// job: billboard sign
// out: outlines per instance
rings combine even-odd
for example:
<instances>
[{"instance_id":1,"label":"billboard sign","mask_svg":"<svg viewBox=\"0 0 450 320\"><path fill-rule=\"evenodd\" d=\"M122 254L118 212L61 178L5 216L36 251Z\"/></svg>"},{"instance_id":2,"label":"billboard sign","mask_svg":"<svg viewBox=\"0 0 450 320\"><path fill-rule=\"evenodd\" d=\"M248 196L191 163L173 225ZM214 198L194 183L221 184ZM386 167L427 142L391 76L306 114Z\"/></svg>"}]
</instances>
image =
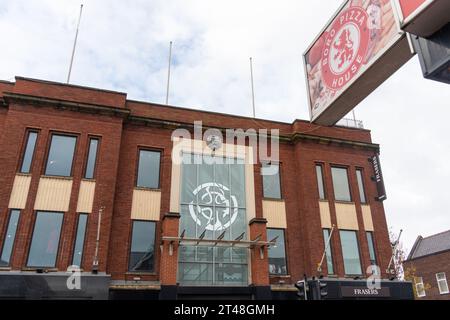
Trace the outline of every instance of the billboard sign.
<instances>
[{"instance_id":1,"label":"billboard sign","mask_svg":"<svg viewBox=\"0 0 450 320\"><path fill-rule=\"evenodd\" d=\"M402 29L413 34L423 37L428 37L430 36L439 30L446 24L450 22L450 0L394 0L399 14L399 18Z\"/></svg>"},{"instance_id":2,"label":"billboard sign","mask_svg":"<svg viewBox=\"0 0 450 320\"><path fill-rule=\"evenodd\" d=\"M395 8L391 0L346 0L329 23L305 52L303 57L307 79L307 87L311 120L316 123L323 125L333 125L353 108L408 60L413 57L405 34L400 29Z\"/></svg>"}]
</instances>

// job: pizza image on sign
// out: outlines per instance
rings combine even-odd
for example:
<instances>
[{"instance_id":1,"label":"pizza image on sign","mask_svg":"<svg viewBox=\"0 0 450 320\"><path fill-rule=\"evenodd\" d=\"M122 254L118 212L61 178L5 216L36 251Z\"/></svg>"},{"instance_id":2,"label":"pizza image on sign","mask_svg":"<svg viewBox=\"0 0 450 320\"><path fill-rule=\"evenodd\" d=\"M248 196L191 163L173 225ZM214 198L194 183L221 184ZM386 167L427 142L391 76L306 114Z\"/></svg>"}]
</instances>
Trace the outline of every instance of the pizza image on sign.
<instances>
[{"instance_id":1,"label":"pizza image on sign","mask_svg":"<svg viewBox=\"0 0 450 320\"><path fill-rule=\"evenodd\" d=\"M317 118L343 93L383 55L401 39L404 38L404 34L400 29L394 9L390 0L349 0L344 3L335 16L304 54L304 58L311 117L312 122Z\"/></svg>"}]
</instances>

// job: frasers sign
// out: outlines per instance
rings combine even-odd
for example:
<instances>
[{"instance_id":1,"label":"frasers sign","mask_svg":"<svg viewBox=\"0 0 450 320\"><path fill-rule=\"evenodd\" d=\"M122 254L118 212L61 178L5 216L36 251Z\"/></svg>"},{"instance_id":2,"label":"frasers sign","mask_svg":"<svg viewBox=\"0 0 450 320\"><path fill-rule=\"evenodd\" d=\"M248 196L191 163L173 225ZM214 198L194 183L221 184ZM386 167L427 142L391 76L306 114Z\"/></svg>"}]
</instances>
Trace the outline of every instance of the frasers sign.
<instances>
[{"instance_id":1,"label":"frasers sign","mask_svg":"<svg viewBox=\"0 0 450 320\"><path fill-rule=\"evenodd\" d=\"M401 28L406 31L422 37L428 37L432 35L450 22L450 0L395 0L394 2L398 11Z\"/></svg>"},{"instance_id":2,"label":"frasers sign","mask_svg":"<svg viewBox=\"0 0 450 320\"><path fill-rule=\"evenodd\" d=\"M376 182L377 191L378 195L377 200L382 201L386 200L387 197L386 194L384 183L383 175L381 169L380 162L378 154L376 154L367 160L372 163L374 174L373 180Z\"/></svg>"},{"instance_id":3,"label":"frasers sign","mask_svg":"<svg viewBox=\"0 0 450 320\"><path fill-rule=\"evenodd\" d=\"M306 51L304 57L311 121L323 125L333 125L352 109L413 56L407 39L404 33L400 28L395 10L391 0L347 0L316 39Z\"/></svg>"}]
</instances>

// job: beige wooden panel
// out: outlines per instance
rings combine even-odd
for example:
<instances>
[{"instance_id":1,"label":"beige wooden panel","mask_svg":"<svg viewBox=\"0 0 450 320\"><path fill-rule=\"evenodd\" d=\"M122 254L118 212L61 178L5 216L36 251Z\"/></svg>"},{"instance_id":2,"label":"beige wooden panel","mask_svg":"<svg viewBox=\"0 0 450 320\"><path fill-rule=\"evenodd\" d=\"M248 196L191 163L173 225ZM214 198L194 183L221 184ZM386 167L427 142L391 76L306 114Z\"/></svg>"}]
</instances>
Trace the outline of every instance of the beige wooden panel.
<instances>
[{"instance_id":1,"label":"beige wooden panel","mask_svg":"<svg viewBox=\"0 0 450 320\"><path fill-rule=\"evenodd\" d=\"M177 213L179 213L180 204L181 172L181 165L177 163L173 162L172 164L171 181L170 202L170 212Z\"/></svg>"},{"instance_id":2,"label":"beige wooden panel","mask_svg":"<svg viewBox=\"0 0 450 320\"><path fill-rule=\"evenodd\" d=\"M373 223L372 218L371 210L369 205L362 205L362 213L363 217L364 227L366 231L374 231Z\"/></svg>"},{"instance_id":3,"label":"beige wooden panel","mask_svg":"<svg viewBox=\"0 0 450 320\"><path fill-rule=\"evenodd\" d=\"M41 210L52 211L67 212L69 209L70 198L72 189L72 184L73 182L71 178L41 177L39 183L36 199L34 206L34 210Z\"/></svg>"},{"instance_id":4,"label":"beige wooden panel","mask_svg":"<svg viewBox=\"0 0 450 320\"><path fill-rule=\"evenodd\" d=\"M267 222L267 227L272 228L287 228L286 216L285 201L279 201L263 200L262 204L263 206L263 216L267 219L268 223Z\"/></svg>"},{"instance_id":5,"label":"beige wooden panel","mask_svg":"<svg viewBox=\"0 0 450 320\"><path fill-rule=\"evenodd\" d=\"M356 208L354 204L340 203L335 203L336 212L338 228L341 229L354 230L358 230L358 223L356 211Z\"/></svg>"},{"instance_id":6,"label":"beige wooden panel","mask_svg":"<svg viewBox=\"0 0 450 320\"><path fill-rule=\"evenodd\" d=\"M131 214L131 219L156 221L160 220L161 192L152 190L134 189L133 196Z\"/></svg>"},{"instance_id":7,"label":"beige wooden panel","mask_svg":"<svg viewBox=\"0 0 450 320\"><path fill-rule=\"evenodd\" d=\"M321 224L322 228L326 228L331 229L332 225L331 221L330 210L328 201L319 201L320 215L321 220Z\"/></svg>"},{"instance_id":8,"label":"beige wooden panel","mask_svg":"<svg viewBox=\"0 0 450 320\"><path fill-rule=\"evenodd\" d=\"M23 175L19 174L15 176L15 177L8 207L15 209L23 209L25 208L31 181L31 175Z\"/></svg>"},{"instance_id":9,"label":"beige wooden panel","mask_svg":"<svg viewBox=\"0 0 450 320\"><path fill-rule=\"evenodd\" d=\"M88 181L82 180L84 181L81 181L77 205L77 212L82 213L91 213L92 211L93 204L95 192L96 183L93 181Z\"/></svg>"}]
</instances>

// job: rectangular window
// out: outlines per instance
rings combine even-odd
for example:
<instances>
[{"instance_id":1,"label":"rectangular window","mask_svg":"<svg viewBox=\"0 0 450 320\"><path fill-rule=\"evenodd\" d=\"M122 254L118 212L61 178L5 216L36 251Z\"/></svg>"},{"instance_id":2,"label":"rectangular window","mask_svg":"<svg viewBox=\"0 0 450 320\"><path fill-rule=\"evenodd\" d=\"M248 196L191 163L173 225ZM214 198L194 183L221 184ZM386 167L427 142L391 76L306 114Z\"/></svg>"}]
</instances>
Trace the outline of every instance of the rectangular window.
<instances>
[{"instance_id":1,"label":"rectangular window","mask_svg":"<svg viewBox=\"0 0 450 320\"><path fill-rule=\"evenodd\" d=\"M423 278L421 277L414 277L415 286L416 288L416 292L418 297L425 297L426 295L425 288L423 282Z\"/></svg>"},{"instance_id":2,"label":"rectangular window","mask_svg":"<svg viewBox=\"0 0 450 320\"><path fill-rule=\"evenodd\" d=\"M262 177L263 183L263 197L273 199L281 199L281 193L280 172L280 168L279 164L263 164L261 170Z\"/></svg>"},{"instance_id":3,"label":"rectangular window","mask_svg":"<svg viewBox=\"0 0 450 320\"><path fill-rule=\"evenodd\" d=\"M267 229L267 236L268 242L276 238L276 246L270 246L268 251L269 269L269 273L272 275L286 275L287 273L286 253L285 246L285 238L283 229Z\"/></svg>"},{"instance_id":4,"label":"rectangular window","mask_svg":"<svg viewBox=\"0 0 450 320\"><path fill-rule=\"evenodd\" d=\"M373 232L366 232L367 242L368 242L369 254L370 261L371 265L377 265L375 250L375 248L373 236Z\"/></svg>"},{"instance_id":5,"label":"rectangular window","mask_svg":"<svg viewBox=\"0 0 450 320\"><path fill-rule=\"evenodd\" d=\"M360 275L362 274L357 236L357 233L354 231L348 231L340 230L340 238L341 242L344 265L345 275Z\"/></svg>"},{"instance_id":6,"label":"rectangular window","mask_svg":"<svg viewBox=\"0 0 450 320\"><path fill-rule=\"evenodd\" d=\"M22 160L21 168L20 169L20 173L30 173L31 169L31 166L35 149L38 133L35 131L28 131L27 140Z\"/></svg>"},{"instance_id":7,"label":"rectangular window","mask_svg":"<svg viewBox=\"0 0 450 320\"><path fill-rule=\"evenodd\" d=\"M59 176L70 177L72 170L72 166L74 155L77 138L73 136L70 136L53 134L51 138L51 143L48 155L46 168L45 175L52 176Z\"/></svg>"},{"instance_id":8,"label":"rectangular window","mask_svg":"<svg viewBox=\"0 0 450 320\"><path fill-rule=\"evenodd\" d=\"M319 197L320 200L325 200L326 198L324 185L323 172L323 166L319 164L316 164L316 173L318 189Z\"/></svg>"},{"instance_id":9,"label":"rectangular window","mask_svg":"<svg viewBox=\"0 0 450 320\"><path fill-rule=\"evenodd\" d=\"M161 154L159 151L139 150L138 176L137 179L137 187L142 187L155 189L159 189L160 177L160 158Z\"/></svg>"},{"instance_id":10,"label":"rectangular window","mask_svg":"<svg viewBox=\"0 0 450 320\"><path fill-rule=\"evenodd\" d=\"M59 244L61 228L63 220L63 213L38 211L36 214L36 219L29 253L28 257L27 266L32 267L55 267Z\"/></svg>"},{"instance_id":11,"label":"rectangular window","mask_svg":"<svg viewBox=\"0 0 450 320\"><path fill-rule=\"evenodd\" d=\"M447 294L449 293L449 289L448 284L446 278L446 274L443 272L436 274L436 277L439 289L440 294Z\"/></svg>"},{"instance_id":12,"label":"rectangular window","mask_svg":"<svg viewBox=\"0 0 450 320\"><path fill-rule=\"evenodd\" d=\"M367 203L365 192L364 184L363 173L361 169L357 169L356 172L358 186L360 198L361 203Z\"/></svg>"},{"instance_id":13,"label":"rectangular window","mask_svg":"<svg viewBox=\"0 0 450 320\"><path fill-rule=\"evenodd\" d=\"M132 237L129 261L129 271L136 272L154 272L154 258L155 236L155 222L145 221L133 221L132 230Z\"/></svg>"},{"instance_id":14,"label":"rectangular window","mask_svg":"<svg viewBox=\"0 0 450 320\"><path fill-rule=\"evenodd\" d=\"M78 220L77 232L76 234L74 250L73 255L72 265L81 266L82 259L83 255L84 243L85 240L86 228L88 216L87 214L80 214Z\"/></svg>"},{"instance_id":15,"label":"rectangular window","mask_svg":"<svg viewBox=\"0 0 450 320\"><path fill-rule=\"evenodd\" d=\"M323 229L324 244L324 248L326 248L326 258L328 274L334 274L334 269L332 251L332 247L331 238L329 242L328 241L330 237L330 229ZM328 248L327 246L328 243Z\"/></svg>"},{"instance_id":16,"label":"rectangular window","mask_svg":"<svg viewBox=\"0 0 450 320\"><path fill-rule=\"evenodd\" d=\"M20 212L19 210L13 209L10 213L8 225L5 237L4 239L3 246L1 253L0 264L1 267L10 266L10 260L15 239L19 220Z\"/></svg>"},{"instance_id":17,"label":"rectangular window","mask_svg":"<svg viewBox=\"0 0 450 320\"><path fill-rule=\"evenodd\" d=\"M333 185L335 200L340 201L344 201L349 202L352 200L350 190L348 177L348 173L346 168L336 167L332 167L332 175Z\"/></svg>"},{"instance_id":18,"label":"rectangular window","mask_svg":"<svg viewBox=\"0 0 450 320\"><path fill-rule=\"evenodd\" d=\"M97 138L91 138L89 141L89 147L85 172L84 178L87 179L92 179L94 178L96 162L99 139Z\"/></svg>"}]
</instances>

